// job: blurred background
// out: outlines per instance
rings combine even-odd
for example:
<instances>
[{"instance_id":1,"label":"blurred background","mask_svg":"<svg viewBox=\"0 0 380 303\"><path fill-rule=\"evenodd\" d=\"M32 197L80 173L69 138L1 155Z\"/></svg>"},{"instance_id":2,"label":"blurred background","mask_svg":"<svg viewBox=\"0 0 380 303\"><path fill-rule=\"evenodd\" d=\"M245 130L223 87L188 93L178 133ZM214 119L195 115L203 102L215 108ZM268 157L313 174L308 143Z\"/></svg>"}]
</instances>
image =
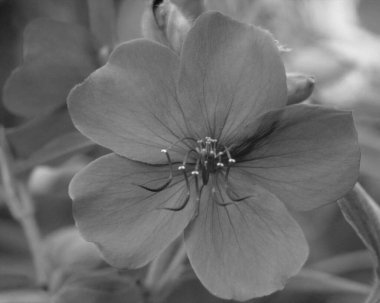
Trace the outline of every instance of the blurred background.
<instances>
[{"instance_id":1,"label":"blurred background","mask_svg":"<svg viewBox=\"0 0 380 303\"><path fill-rule=\"evenodd\" d=\"M314 92L306 102L353 110L362 151L361 173L360 181L376 202L380 202L380 0L208 0L205 4L207 9L222 11L240 21L256 24L271 31L285 49L283 57L287 71L301 73L315 77L316 82ZM57 157L56 161L40 159L40 149L24 149L23 137L30 141L41 139L43 131L49 127L46 123L37 131L19 134L18 130L37 118L18 114L7 106L4 91L0 98L0 124L5 127L16 168L14 177L25 183L34 202L35 216L41 235L46 262L48 266L49 292L53 292L54 302L76 302L74 298L58 295L64 285L76 282L66 282L66 272L79 265L90 269L108 267L101 260L93 247L82 240L75 230L71 212L71 202L67 192L67 186L72 176L87 163L108 151L85 144L64 157ZM305 232L312 251L306 267L336 276L329 281L330 276L310 277L306 273L290 281L286 290L265 298L253 300L259 302L363 302L366 287L372 282L372 261L363 244L343 218L338 207L334 204L310 212L295 214ZM23 32L28 23L38 18L48 18L89 28L88 2L79 0L0 0L0 88L4 87L14 69L23 64ZM0 302L24 302L41 302L40 291L34 292L34 272L26 238L20 224L13 218L3 198L4 190L0 185ZM141 37L141 18L149 3L142 0L114 0L116 11L114 29L117 43ZM168 302L223 302L212 297L195 279L189 278L169 297ZM91 299L88 291L79 302L102 302ZM122 292L110 301L117 302L129 295ZM137 271L129 274L138 277L143 273ZM172 0L181 6L185 0ZM49 147L51 137L44 144Z\"/></svg>"}]
</instances>

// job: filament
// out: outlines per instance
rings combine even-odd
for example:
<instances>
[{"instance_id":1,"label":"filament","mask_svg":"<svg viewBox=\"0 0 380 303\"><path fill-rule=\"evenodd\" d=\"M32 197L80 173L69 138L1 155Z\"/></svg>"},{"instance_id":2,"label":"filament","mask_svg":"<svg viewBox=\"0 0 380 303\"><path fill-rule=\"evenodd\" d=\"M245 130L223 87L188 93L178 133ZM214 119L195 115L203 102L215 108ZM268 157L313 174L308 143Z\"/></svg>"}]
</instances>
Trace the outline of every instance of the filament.
<instances>
[{"instance_id":1,"label":"filament","mask_svg":"<svg viewBox=\"0 0 380 303\"><path fill-rule=\"evenodd\" d=\"M172 162L169 154L167 150L165 149L163 149L160 151L166 155L169 166L169 176L167 181L161 186L157 188L152 188L142 185L137 185L140 187L146 190L153 192L159 192L165 189L169 186L172 181L173 177L173 171Z\"/></svg>"}]
</instances>

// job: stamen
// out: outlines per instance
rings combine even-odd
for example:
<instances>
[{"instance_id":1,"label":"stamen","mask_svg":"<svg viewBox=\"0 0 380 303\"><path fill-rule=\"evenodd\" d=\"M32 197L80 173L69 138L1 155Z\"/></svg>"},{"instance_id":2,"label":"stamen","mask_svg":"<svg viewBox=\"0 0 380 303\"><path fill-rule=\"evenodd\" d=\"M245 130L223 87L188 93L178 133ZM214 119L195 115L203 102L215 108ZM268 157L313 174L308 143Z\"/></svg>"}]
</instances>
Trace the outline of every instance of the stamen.
<instances>
[{"instance_id":1,"label":"stamen","mask_svg":"<svg viewBox=\"0 0 380 303\"><path fill-rule=\"evenodd\" d=\"M190 173L193 175L199 175L199 165L201 160L200 156L197 160L194 170Z\"/></svg>"},{"instance_id":2,"label":"stamen","mask_svg":"<svg viewBox=\"0 0 380 303\"><path fill-rule=\"evenodd\" d=\"M163 149L160 151L166 155L170 170L168 179L166 183L165 183L161 186L157 188L152 188L142 185L136 185L146 190L153 192L159 192L163 190L169 186L173 178L173 173L172 162L169 154L167 150L165 149Z\"/></svg>"},{"instance_id":3,"label":"stamen","mask_svg":"<svg viewBox=\"0 0 380 303\"><path fill-rule=\"evenodd\" d=\"M188 158L190 154L190 153L195 152L197 156L199 154L195 151L197 150L192 149L190 150L186 153L184 160L183 159L183 163L182 166L179 167L178 169L180 169L180 168L181 167L184 167L183 170L184 168L185 169L187 164ZM181 168L181 169L181 170L183 169Z\"/></svg>"},{"instance_id":4,"label":"stamen","mask_svg":"<svg viewBox=\"0 0 380 303\"><path fill-rule=\"evenodd\" d=\"M183 171L184 177L186 184L187 190L187 194L185 199L182 205L176 208L160 208L164 210L175 211L180 211L184 209L187 205L190 199L190 186L189 181L187 175L185 171Z\"/></svg>"}]
</instances>

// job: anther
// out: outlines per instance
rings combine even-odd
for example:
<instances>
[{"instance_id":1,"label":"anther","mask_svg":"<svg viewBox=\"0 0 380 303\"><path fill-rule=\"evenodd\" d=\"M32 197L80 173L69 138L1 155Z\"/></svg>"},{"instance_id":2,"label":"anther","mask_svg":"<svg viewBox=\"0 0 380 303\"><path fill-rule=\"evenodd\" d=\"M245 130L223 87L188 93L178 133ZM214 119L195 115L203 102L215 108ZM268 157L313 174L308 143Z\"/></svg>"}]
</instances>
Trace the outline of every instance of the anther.
<instances>
[{"instance_id":1,"label":"anther","mask_svg":"<svg viewBox=\"0 0 380 303\"><path fill-rule=\"evenodd\" d=\"M224 164L221 162L219 162L215 165L217 165L217 167L224 167Z\"/></svg>"},{"instance_id":2,"label":"anther","mask_svg":"<svg viewBox=\"0 0 380 303\"><path fill-rule=\"evenodd\" d=\"M185 170L185 166L183 165L182 165L178 167L178 170Z\"/></svg>"},{"instance_id":3,"label":"anther","mask_svg":"<svg viewBox=\"0 0 380 303\"><path fill-rule=\"evenodd\" d=\"M236 160L232 158L231 158L227 161L232 164L237 162L236 161Z\"/></svg>"},{"instance_id":4,"label":"anther","mask_svg":"<svg viewBox=\"0 0 380 303\"><path fill-rule=\"evenodd\" d=\"M169 152L165 149L161 149L161 153L166 153Z\"/></svg>"},{"instance_id":5,"label":"anther","mask_svg":"<svg viewBox=\"0 0 380 303\"><path fill-rule=\"evenodd\" d=\"M193 175L199 175L199 171L195 170L190 173Z\"/></svg>"}]
</instances>

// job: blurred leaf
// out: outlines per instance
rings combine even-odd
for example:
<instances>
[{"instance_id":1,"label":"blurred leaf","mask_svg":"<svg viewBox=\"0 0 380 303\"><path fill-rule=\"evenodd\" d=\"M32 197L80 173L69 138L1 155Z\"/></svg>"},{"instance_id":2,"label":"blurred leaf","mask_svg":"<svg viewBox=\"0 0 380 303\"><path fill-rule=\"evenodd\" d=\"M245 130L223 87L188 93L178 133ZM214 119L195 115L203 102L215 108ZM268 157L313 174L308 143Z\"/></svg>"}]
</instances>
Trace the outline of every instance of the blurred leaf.
<instances>
[{"instance_id":1,"label":"blurred leaf","mask_svg":"<svg viewBox=\"0 0 380 303\"><path fill-rule=\"evenodd\" d=\"M142 36L141 31L141 18L144 11L147 5L147 1L135 0L129 0L127 1L120 1L117 11L118 11L117 26L117 32L118 42L128 41L129 40L139 38Z\"/></svg>"},{"instance_id":2,"label":"blurred leaf","mask_svg":"<svg viewBox=\"0 0 380 303\"><path fill-rule=\"evenodd\" d=\"M205 288L197 278L196 279L195 274L191 274L195 276L193 276L189 280L182 283L178 285L176 289L169 295L165 303L179 303L177 302L184 303L215 303L236 302L231 300L227 301L219 298L213 295L208 291Z\"/></svg>"},{"instance_id":3,"label":"blurred leaf","mask_svg":"<svg viewBox=\"0 0 380 303\"><path fill-rule=\"evenodd\" d=\"M16 114L29 117L49 112L65 105L67 95L72 87L80 82L91 72L98 66L95 50L89 33L83 28L77 25L55 21L47 19L37 19L30 23L26 28L24 35L24 63L14 71L8 79L4 89L4 104L10 111Z\"/></svg>"},{"instance_id":4,"label":"blurred leaf","mask_svg":"<svg viewBox=\"0 0 380 303\"><path fill-rule=\"evenodd\" d=\"M380 120L378 120L377 125L373 126L362 124L364 123L357 122L358 134L359 141L361 148L362 157L361 162L361 172L364 174L380 181L380 130L378 130L374 127L380 127Z\"/></svg>"},{"instance_id":5,"label":"blurred leaf","mask_svg":"<svg viewBox=\"0 0 380 303\"><path fill-rule=\"evenodd\" d=\"M338 202L339 205L345 218L356 232L373 255L376 267L377 274L380 274L379 268L380 252L380 207L366 192L361 186L357 183L352 191L347 194L346 197Z\"/></svg>"},{"instance_id":6,"label":"blurred leaf","mask_svg":"<svg viewBox=\"0 0 380 303\"><path fill-rule=\"evenodd\" d=\"M194 19L198 17L201 13L203 13L205 9L204 4L204 0L170 0L175 4L176 4L183 13L185 15L189 17Z\"/></svg>"},{"instance_id":7,"label":"blurred leaf","mask_svg":"<svg viewBox=\"0 0 380 303\"><path fill-rule=\"evenodd\" d=\"M142 292L137 286L135 281L127 277L120 276L116 271L111 271L103 272L95 271L91 272L81 273L69 276L61 287L53 296L52 303L105 303L140 303L144 302Z\"/></svg>"},{"instance_id":8,"label":"blurred leaf","mask_svg":"<svg viewBox=\"0 0 380 303\"><path fill-rule=\"evenodd\" d=\"M368 250L359 250L361 251L350 252L334 256L330 258L311 264L310 267L316 270L327 273L334 274L344 274L350 272L366 269L372 269L373 265L372 258Z\"/></svg>"},{"instance_id":9,"label":"blurred leaf","mask_svg":"<svg viewBox=\"0 0 380 303\"><path fill-rule=\"evenodd\" d=\"M75 227L68 227L56 231L50 234L44 241L45 258L49 271L52 272L58 269L67 269L71 268L77 270L88 270L93 269L105 264L98 250L93 243L88 242L83 239Z\"/></svg>"},{"instance_id":10,"label":"blurred leaf","mask_svg":"<svg viewBox=\"0 0 380 303\"><path fill-rule=\"evenodd\" d=\"M290 279L286 286L286 290L290 290L304 292L313 292L329 294L348 293L362 295L366 295L370 292L370 287L364 284L360 283L336 276L326 273L310 269L303 268L298 275Z\"/></svg>"},{"instance_id":11,"label":"blurred leaf","mask_svg":"<svg viewBox=\"0 0 380 303\"><path fill-rule=\"evenodd\" d=\"M63 134L71 132L75 130L68 113L67 109L62 108L62 109L53 112L46 115L40 116L18 127L6 129L6 136L11 149L16 159L26 159L50 141L58 137Z\"/></svg>"},{"instance_id":12,"label":"blurred leaf","mask_svg":"<svg viewBox=\"0 0 380 303\"><path fill-rule=\"evenodd\" d=\"M25 161L20 161L16 163L15 171L24 171L38 165L42 164L47 163L53 160L57 160L61 158L69 156L80 150L82 151L89 148L94 146L94 143L84 136L78 132L72 132L61 136L54 139L44 146L39 150L33 154L32 154L30 158Z\"/></svg>"},{"instance_id":13,"label":"blurred leaf","mask_svg":"<svg viewBox=\"0 0 380 303\"><path fill-rule=\"evenodd\" d=\"M32 278L28 276L20 274L14 273L4 273L0 272L0 295L2 291L15 289L22 288L29 288L35 285Z\"/></svg>"},{"instance_id":14,"label":"blurred leaf","mask_svg":"<svg viewBox=\"0 0 380 303\"><path fill-rule=\"evenodd\" d=\"M205 5L208 10L212 10L219 11L233 18L242 22L250 22L252 18L251 16L254 11L255 2L260 2L262 1L250 0L241 0L237 1L231 0L205 0Z\"/></svg>"},{"instance_id":15,"label":"blurred leaf","mask_svg":"<svg viewBox=\"0 0 380 303\"><path fill-rule=\"evenodd\" d=\"M115 33L116 35L115 28L116 23L115 16L115 1L111 0L89 0L87 1L89 12L89 18L91 31L93 35L96 39L100 47L105 46L113 49L114 44L116 40Z\"/></svg>"},{"instance_id":16,"label":"blurred leaf","mask_svg":"<svg viewBox=\"0 0 380 303\"><path fill-rule=\"evenodd\" d=\"M1 292L0 295L0 303L49 303L50 301L49 297L47 293L39 290L18 290L16 291Z\"/></svg>"},{"instance_id":17,"label":"blurred leaf","mask_svg":"<svg viewBox=\"0 0 380 303\"><path fill-rule=\"evenodd\" d=\"M338 202L344 216L373 255L375 271L375 279L372 291L366 302L369 303L376 303L380 301L380 267L379 269L380 261L380 207L367 193L361 186L361 185L357 183L352 191L343 199Z\"/></svg>"},{"instance_id":18,"label":"blurred leaf","mask_svg":"<svg viewBox=\"0 0 380 303\"><path fill-rule=\"evenodd\" d=\"M94 145L93 143L76 131L69 116L67 109L63 108L59 110L44 116L39 117L25 124L18 127L6 130L6 136L16 161L15 167L16 173L30 169L37 165L46 163L59 158L70 155L75 152L88 148Z\"/></svg>"}]
</instances>

